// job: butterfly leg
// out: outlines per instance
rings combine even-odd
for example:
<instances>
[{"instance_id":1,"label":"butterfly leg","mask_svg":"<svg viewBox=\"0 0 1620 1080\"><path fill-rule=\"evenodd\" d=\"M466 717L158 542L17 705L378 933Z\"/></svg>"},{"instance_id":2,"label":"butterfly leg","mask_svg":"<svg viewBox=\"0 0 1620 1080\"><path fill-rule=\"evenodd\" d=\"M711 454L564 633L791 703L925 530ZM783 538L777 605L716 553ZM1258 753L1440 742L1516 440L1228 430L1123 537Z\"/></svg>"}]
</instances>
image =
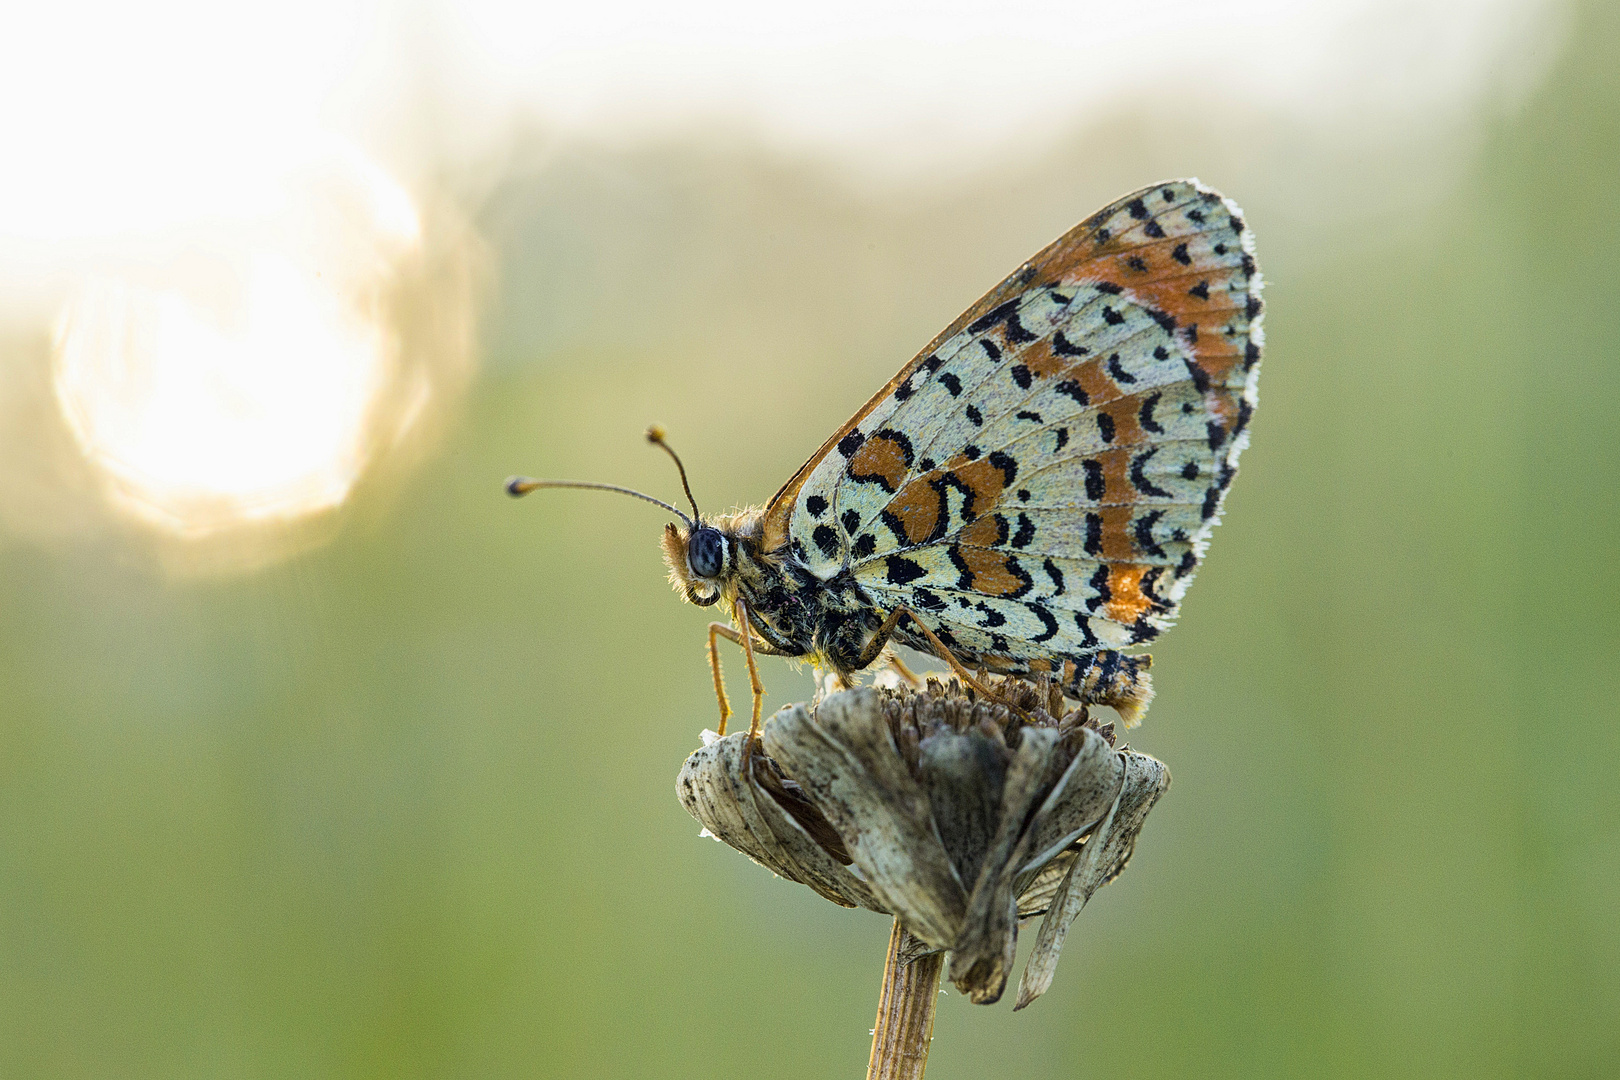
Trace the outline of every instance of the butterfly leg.
<instances>
[{"instance_id":1,"label":"butterfly leg","mask_svg":"<svg viewBox=\"0 0 1620 1080\"><path fill-rule=\"evenodd\" d=\"M896 672L899 677L915 689L921 689L924 685L923 680L904 663L897 652L890 648L884 658L892 669Z\"/></svg>"},{"instance_id":2,"label":"butterfly leg","mask_svg":"<svg viewBox=\"0 0 1620 1080\"><path fill-rule=\"evenodd\" d=\"M740 630L745 659L749 675L752 698L752 712L751 723L745 744L750 752L755 739L758 735L761 723L764 689L758 673L753 644L753 636L745 601L739 596L735 603L735 618Z\"/></svg>"},{"instance_id":3,"label":"butterfly leg","mask_svg":"<svg viewBox=\"0 0 1620 1080\"><path fill-rule=\"evenodd\" d=\"M873 662L886 646L901 618L909 616L911 620L933 647L937 656L945 661L962 682L984 697L993 698L989 690L955 658L951 652L938 638L909 608L902 604L895 607L886 618L863 652L856 667L863 668Z\"/></svg>"},{"instance_id":4,"label":"butterfly leg","mask_svg":"<svg viewBox=\"0 0 1620 1080\"><path fill-rule=\"evenodd\" d=\"M756 652L761 655L789 655L755 639L752 633L746 635L732 626L718 622L710 622L708 630L708 648L710 665L721 713L717 734L724 736L732 712L724 685L717 641L722 637L744 648L754 699L754 717L750 734L757 734L764 692L753 657ZM740 625L746 626L746 607L739 612Z\"/></svg>"},{"instance_id":5,"label":"butterfly leg","mask_svg":"<svg viewBox=\"0 0 1620 1080\"><path fill-rule=\"evenodd\" d=\"M723 680L717 640L719 636L724 636L740 644L742 639L731 627L719 622L710 622L708 630L708 655L716 694L720 710L720 719L716 730L718 735L724 736L732 711L726 692Z\"/></svg>"}]
</instances>

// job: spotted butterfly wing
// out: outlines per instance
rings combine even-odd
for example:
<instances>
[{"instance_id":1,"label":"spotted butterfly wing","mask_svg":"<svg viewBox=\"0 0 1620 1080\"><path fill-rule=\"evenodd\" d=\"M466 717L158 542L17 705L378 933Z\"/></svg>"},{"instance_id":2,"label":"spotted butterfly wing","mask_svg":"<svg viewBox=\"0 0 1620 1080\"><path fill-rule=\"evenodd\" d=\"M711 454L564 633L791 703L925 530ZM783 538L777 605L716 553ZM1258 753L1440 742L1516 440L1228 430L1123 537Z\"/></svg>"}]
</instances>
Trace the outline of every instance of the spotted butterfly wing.
<instances>
[{"instance_id":1,"label":"spotted butterfly wing","mask_svg":"<svg viewBox=\"0 0 1620 1080\"><path fill-rule=\"evenodd\" d=\"M790 547L799 562L823 581L846 571L885 612L904 604L961 662L1003 673L1055 675L1078 698L1112 704L1134 722L1149 699L1145 657L1127 657L1116 650L1149 641L1171 623L1202 556L1236 469L1256 400L1262 308L1251 234L1235 204L1193 179L1147 187L1108 206L1055 241L970 308L905 367L804 465L766 507L764 549ZM907 645L935 651L904 622L895 635Z\"/></svg>"}]
</instances>

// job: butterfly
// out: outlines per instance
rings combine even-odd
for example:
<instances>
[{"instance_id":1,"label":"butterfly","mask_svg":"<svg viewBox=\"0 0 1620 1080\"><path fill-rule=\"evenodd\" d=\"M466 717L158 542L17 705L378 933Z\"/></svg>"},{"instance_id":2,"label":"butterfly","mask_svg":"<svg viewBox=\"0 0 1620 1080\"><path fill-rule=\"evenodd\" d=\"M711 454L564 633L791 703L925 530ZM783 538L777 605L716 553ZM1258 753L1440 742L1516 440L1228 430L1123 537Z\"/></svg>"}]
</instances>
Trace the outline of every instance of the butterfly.
<instances>
[{"instance_id":1,"label":"butterfly","mask_svg":"<svg viewBox=\"0 0 1620 1080\"><path fill-rule=\"evenodd\" d=\"M758 731L763 692L754 653L805 658L847 681L898 643L935 655L976 687L974 672L1053 679L1071 699L1114 707L1131 727L1151 701L1150 656L1121 651L1150 642L1172 623L1222 512L1257 401L1263 307L1253 239L1236 204L1192 178L1145 187L1094 213L1022 265L940 333L819 448L765 506L707 519L699 512L680 461L656 427L647 436L675 459L692 514L630 488L587 482L511 478L506 487L513 496L548 486L613 490L655 502L682 519L666 526L661 543L674 588L700 607L726 602L733 624L711 623L708 650L724 731L731 710L721 681L717 636L743 645L754 697L751 736Z\"/></svg>"}]
</instances>

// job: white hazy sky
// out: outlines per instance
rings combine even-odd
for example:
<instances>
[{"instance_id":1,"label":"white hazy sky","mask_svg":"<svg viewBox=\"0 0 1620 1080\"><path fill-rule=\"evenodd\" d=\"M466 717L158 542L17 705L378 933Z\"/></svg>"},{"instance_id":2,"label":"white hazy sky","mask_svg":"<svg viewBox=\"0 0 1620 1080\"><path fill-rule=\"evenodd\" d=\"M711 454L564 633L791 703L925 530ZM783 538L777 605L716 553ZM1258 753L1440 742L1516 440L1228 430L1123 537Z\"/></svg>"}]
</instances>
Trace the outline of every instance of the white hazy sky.
<instances>
[{"instance_id":1,"label":"white hazy sky","mask_svg":"<svg viewBox=\"0 0 1620 1080\"><path fill-rule=\"evenodd\" d=\"M994 3L841 0L779 5L758 0L534 2L500 0L284 0L262 5L170 0L140 3L57 0L11 6L0 46L0 242L99 237L176 225L226 211L254 175L271 178L314 128L332 129L405 164L408 137L431 112L438 152L476 153L521 114L555 126L632 136L717 117L747 124L778 144L825 151L877 170L946 168L1002 144L1062 128L1124 94L1186 91L1189 102L1247 97L1304 112L1441 110L1531 80L1555 50L1560 20L1553 0L1155 0L998 0Z\"/></svg>"},{"instance_id":2,"label":"white hazy sky","mask_svg":"<svg viewBox=\"0 0 1620 1080\"><path fill-rule=\"evenodd\" d=\"M54 382L61 411L114 503L182 535L201 535L249 520L296 517L341 503L365 464L371 399L396 371L389 334L355 315L417 240L409 187L418 171L494 159L517 123L623 142L717 122L798 152L818 153L885 183L964 174L1045 144L1134 96L1182 102L1214 124L1238 101L1328 124L1355 116L1366 128L1487 105L1509 106L1552 61L1563 30L1555 0L1154 0L997 0L993 3L837 0L789 5L755 1L284 0L256 5L205 0L53 0L10 6L0 34L0 320L58 324Z\"/></svg>"}]
</instances>

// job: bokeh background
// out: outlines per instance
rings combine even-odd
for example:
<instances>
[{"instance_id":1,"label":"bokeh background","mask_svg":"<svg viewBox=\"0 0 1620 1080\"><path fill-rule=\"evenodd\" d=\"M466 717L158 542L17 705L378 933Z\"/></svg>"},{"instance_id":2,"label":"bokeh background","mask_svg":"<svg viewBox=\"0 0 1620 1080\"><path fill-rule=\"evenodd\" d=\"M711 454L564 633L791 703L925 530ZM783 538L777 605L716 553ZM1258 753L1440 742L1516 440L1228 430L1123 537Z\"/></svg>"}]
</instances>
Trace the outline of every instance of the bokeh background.
<instances>
[{"instance_id":1,"label":"bokeh background","mask_svg":"<svg viewBox=\"0 0 1620 1080\"><path fill-rule=\"evenodd\" d=\"M844 7L811 13L715 3L678 11L609 3L584 11L475 5L45 6L6 17L0 194L0 1077L856 1077L864 1067L887 921L833 907L700 836L672 796L676 768L714 717L699 614L671 596L657 552L660 513L630 499L562 492L511 504L499 487L510 472L606 479L673 496L677 480L640 431L664 422L706 508L758 502L933 333L1020 260L1113 196L1164 177L1197 174L1244 204L1269 282L1265 371L1252 448L1180 627L1155 647L1158 702L1131 741L1175 770L1129 870L1080 917L1052 992L1025 1013L942 1000L930 1077L1596 1077L1620 1074L1620 373L1620 16L1606 3L1246 3ZM766 660L772 707L807 695L809 674Z\"/></svg>"}]
</instances>

